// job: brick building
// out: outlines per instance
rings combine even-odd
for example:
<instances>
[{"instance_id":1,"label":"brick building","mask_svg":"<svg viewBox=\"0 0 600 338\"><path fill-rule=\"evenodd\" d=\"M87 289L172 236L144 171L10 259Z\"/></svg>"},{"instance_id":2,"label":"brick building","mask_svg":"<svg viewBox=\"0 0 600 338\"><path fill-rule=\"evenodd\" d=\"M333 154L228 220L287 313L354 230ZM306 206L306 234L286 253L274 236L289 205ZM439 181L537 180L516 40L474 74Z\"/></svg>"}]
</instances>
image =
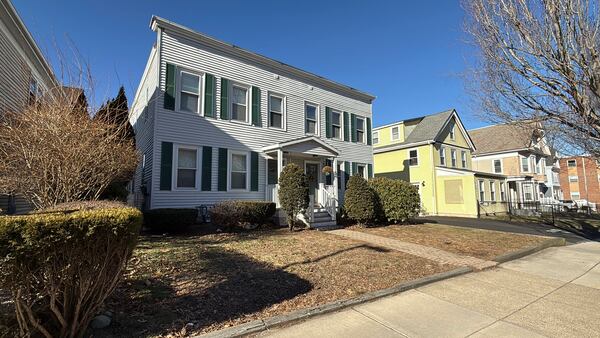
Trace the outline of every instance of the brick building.
<instances>
[{"instance_id":1,"label":"brick building","mask_svg":"<svg viewBox=\"0 0 600 338\"><path fill-rule=\"evenodd\" d=\"M565 157L560 159L560 182L561 188L564 193L564 198L572 200L586 200L592 203L600 203L600 164L595 160L586 156L576 156L572 157Z\"/></svg>"}]
</instances>

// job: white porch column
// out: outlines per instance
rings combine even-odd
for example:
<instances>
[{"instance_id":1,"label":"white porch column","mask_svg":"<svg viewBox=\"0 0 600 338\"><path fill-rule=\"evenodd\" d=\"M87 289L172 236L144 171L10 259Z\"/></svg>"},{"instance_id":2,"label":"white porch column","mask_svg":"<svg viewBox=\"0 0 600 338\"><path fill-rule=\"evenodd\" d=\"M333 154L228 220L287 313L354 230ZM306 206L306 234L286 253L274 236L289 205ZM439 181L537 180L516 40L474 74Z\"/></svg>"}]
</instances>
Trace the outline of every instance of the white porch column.
<instances>
[{"instance_id":1,"label":"white porch column","mask_svg":"<svg viewBox=\"0 0 600 338\"><path fill-rule=\"evenodd\" d=\"M282 171L283 169L283 151L280 149L278 149L277 152L277 175L278 183Z\"/></svg>"},{"instance_id":2,"label":"white porch column","mask_svg":"<svg viewBox=\"0 0 600 338\"><path fill-rule=\"evenodd\" d=\"M337 201L339 199L338 192L338 162L337 157L334 157L332 163L333 168L332 172L333 178L333 193ZM337 204L336 207L338 206Z\"/></svg>"}]
</instances>

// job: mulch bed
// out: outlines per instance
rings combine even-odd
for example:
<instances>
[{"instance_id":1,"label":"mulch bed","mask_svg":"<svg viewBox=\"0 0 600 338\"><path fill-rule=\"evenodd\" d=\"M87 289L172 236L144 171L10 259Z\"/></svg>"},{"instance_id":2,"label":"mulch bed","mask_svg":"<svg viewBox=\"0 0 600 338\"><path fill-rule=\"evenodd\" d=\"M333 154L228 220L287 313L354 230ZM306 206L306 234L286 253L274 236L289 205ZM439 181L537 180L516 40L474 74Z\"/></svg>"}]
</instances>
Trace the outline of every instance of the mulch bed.
<instances>
[{"instance_id":1,"label":"mulch bed","mask_svg":"<svg viewBox=\"0 0 600 338\"><path fill-rule=\"evenodd\" d=\"M517 234L487 230L471 229L440 224L426 224L406 225L394 225L366 228L362 228L355 226L350 227L350 229L399 240L433 247L457 254L470 256L482 259L491 260L501 255L538 244L548 239L547 237Z\"/></svg>"}]
</instances>

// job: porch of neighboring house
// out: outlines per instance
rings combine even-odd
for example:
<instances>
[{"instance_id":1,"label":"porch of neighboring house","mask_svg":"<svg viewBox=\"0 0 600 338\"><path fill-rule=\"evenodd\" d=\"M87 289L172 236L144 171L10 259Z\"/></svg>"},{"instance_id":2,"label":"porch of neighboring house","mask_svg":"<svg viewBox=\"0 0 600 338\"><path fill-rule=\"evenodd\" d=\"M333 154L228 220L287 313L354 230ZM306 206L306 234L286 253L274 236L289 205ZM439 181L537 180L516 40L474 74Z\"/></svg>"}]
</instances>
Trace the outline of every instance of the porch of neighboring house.
<instances>
[{"instance_id":1,"label":"porch of neighboring house","mask_svg":"<svg viewBox=\"0 0 600 338\"><path fill-rule=\"evenodd\" d=\"M340 168L338 161L339 151L315 137L309 137L285 142L262 148L267 159L266 172L267 177L266 200L275 202L279 209L278 188L278 181L284 166L290 163L294 163L304 170L307 177L309 188L309 208L298 217L311 227L324 227L337 225L336 216L344 190L339 178ZM278 209L277 219L280 224L285 224L285 217L282 211ZM322 171L325 166L331 167L332 171L329 175Z\"/></svg>"}]
</instances>

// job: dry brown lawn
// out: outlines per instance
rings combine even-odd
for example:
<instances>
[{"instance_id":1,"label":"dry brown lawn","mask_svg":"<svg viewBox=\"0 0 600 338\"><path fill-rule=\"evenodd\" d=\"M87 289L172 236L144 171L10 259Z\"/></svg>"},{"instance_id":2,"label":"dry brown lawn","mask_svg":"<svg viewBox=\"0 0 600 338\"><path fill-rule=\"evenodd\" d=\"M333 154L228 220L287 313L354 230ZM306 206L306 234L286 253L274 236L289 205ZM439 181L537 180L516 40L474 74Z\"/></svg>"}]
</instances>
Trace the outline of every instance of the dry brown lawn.
<instances>
[{"instance_id":1,"label":"dry brown lawn","mask_svg":"<svg viewBox=\"0 0 600 338\"><path fill-rule=\"evenodd\" d=\"M500 255L538 244L548 239L547 237L517 234L487 230L471 229L440 224L427 224L407 225L392 225L380 227L366 228L352 227L353 230L366 232L372 234L437 248L453 253L475 257L488 260L492 260Z\"/></svg>"},{"instance_id":2,"label":"dry brown lawn","mask_svg":"<svg viewBox=\"0 0 600 338\"><path fill-rule=\"evenodd\" d=\"M146 236L141 239L124 282L107 304L107 309L114 312L113 324L109 328L93 333L97 336L175 336L196 334L215 330L261 318L265 318L338 300L351 298L364 293L390 287L406 281L449 270L455 268L411 255L370 246L366 244L315 231L302 231L291 233L284 229L230 234L195 235L178 237Z\"/></svg>"}]
</instances>

